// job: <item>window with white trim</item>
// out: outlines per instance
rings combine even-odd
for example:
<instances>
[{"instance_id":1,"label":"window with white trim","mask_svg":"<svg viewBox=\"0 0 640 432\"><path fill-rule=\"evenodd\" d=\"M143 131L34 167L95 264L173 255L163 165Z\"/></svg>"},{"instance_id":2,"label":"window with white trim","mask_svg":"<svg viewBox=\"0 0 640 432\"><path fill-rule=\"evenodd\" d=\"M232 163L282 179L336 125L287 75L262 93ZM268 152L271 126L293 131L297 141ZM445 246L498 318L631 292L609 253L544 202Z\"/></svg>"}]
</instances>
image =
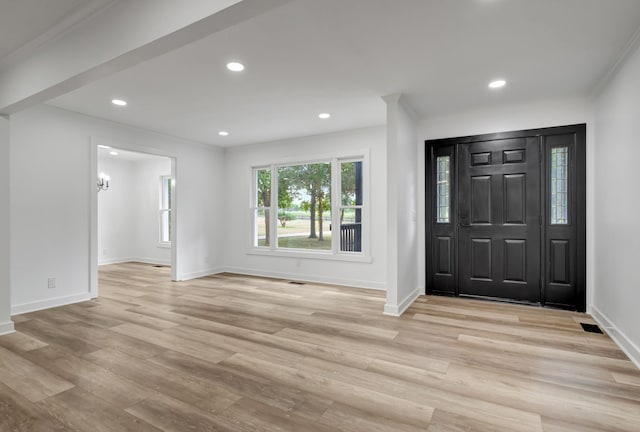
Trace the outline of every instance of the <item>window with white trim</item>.
<instances>
[{"instance_id":1,"label":"window with white trim","mask_svg":"<svg viewBox=\"0 0 640 432\"><path fill-rule=\"evenodd\" d=\"M271 201L271 168L254 169L254 234L255 232L254 246L261 247L270 247L271 243L270 211Z\"/></svg>"},{"instance_id":2,"label":"window with white trim","mask_svg":"<svg viewBox=\"0 0 640 432\"><path fill-rule=\"evenodd\" d=\"M340 196L341 198L339 211L340 217L340 251L345 252L362 252L362 212L363 208L362 179L362 169L363 161L358 159L350 161L340 161Z\"/></svg>"},{"instance_id":3,"label":"window with white trim","mask_svg":"<svg viewBox=\"0 0 640 432\"><path fill-rule=\"evenodd\" d=\"M364 177L365 159L361 156L272 165L253 168L252 207L252 217L253 233L252 246L258 250L283 253L310 252L326 255L351 255L362 256L367 250L367 233L363 228L366 222L367 206Z\"/></svg>"},{"instance_id":4,"label":"window with white trim","mask_svg":"<svg viewBox=\"0 0 640 432\"><path fill-rule=\"evenodd\" d=\"M160 243L166 245L171 245L171 238L172 200L172 186L173 182L171 176L162 176L160 180L161 185L160 188L160 208L159 212L160 226Z\"/></svg>"}]
</instances>

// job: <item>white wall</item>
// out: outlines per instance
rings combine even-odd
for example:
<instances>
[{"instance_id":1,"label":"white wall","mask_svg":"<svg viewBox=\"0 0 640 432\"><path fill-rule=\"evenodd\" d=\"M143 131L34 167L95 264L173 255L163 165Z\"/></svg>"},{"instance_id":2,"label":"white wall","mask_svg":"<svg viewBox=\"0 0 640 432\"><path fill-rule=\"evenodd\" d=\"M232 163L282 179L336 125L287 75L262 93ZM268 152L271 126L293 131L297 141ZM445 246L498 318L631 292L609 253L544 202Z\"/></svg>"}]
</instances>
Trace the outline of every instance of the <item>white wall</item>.
<instances>
[{"instance_id":1,"label":"white wall","mask_svg":"<svg viewBox=\"0 0 640 432\"><path fill-rule=\"evenodd\" d=\"M333 283L355 286L384 289L386 284L386 204L384 192L386 183L385 152L385 127L379 127L261 144L228 149L226 153L225 184L228 196L224 202L225 219L223 228L227 235L225 253L228 270L242 273L267 275L286 278ZM250 197L252 184L251 167L285 161L305 161L316 156L323 157L347 154L359 155L364 149L370 152L370 178L371 262L351 262L256 255L248 253L251 245L251 226Z\"/></svg>"},{"instance_id":2,"label":"white wall","mask_svg":"<svg viewBox=\"0 0 640 432\"><path fill-rule=\"evenodd\" d=\"M166 265L171 263L171 248L159 243L159 204L160 178L171 174L171 159L164 157L153 156L148 158L135 161L106 157L98 157L98 172L104 172L111 177L109 190L98 194L98 253L100 265L132 261Z\"/></svg>"},{"instance_id":3,"label":"white wall","mask_svg":"<svg viewBox=\"0 0 640 432\"><path fill-rule=\"evenodd\" d=\"M638 133L638 122L640 118L640 47L627 60L604 89L596 102L596 145L595 149L596 171L595 199L596 203L595 216L597 222L595 233L596 251L595 296L593 306L593 314L627 353L640 368L640 280L637 272L640 267L640 227L636 219L640 211L640 199L637 163L640 159L640 139Z\"/></svg>"},{"instance_id":4,"label":"white wall","mask_svg":"<svg viewBox=\"0 0 640 432\"><path fill-rule=\"evenodd\" d=\"M584 100L571 100L557 101L551 100L538 103L470 111L446 116L422 119L419 125L418 164L418 232L418 246L419 262L418 283L424 293L426 280L425 264L425 184L425 140L443 138L467 136L491 133L550 127L584 123L587 123L587 309L593 304L594 286L594 211L594 153L594 133L593 108L591 102Z\"/></svg>"},{"instance_id":5,"label":"white wall","mask_svg":"<svg viewBox=\"0 0 640 432\"><path fill-rule=\"evenodd\" d=\"M387 231L387 300L384 310L385 314L399 316L416 299L420 292L417 282L418 264L418 245L416 220L417 204L417 186L418 182L416 157L418 140L415 116L405 105L398 94L384 98L387 105L387 215L388 222Z\"/></svg>"},{"instance_id":6,"label":"white wall","mask_svg":"<svg viewBox=\"0 0 640 432\"><path fill-rule=\"evenodd\" d=\"M136 151L175 156L177 160L177 196L179 200L178 255L179 278L186 279L218 271L223 265L223 234L218 228L224 222L221 208L224 201L223 151L217 149L47 106L41 106L13 115L11 121L11 280L12 312L17 313L87 299L89 290L90 224L91 195L96 193L95 174L91 167L91 147L95 137L115 147ZM57 286L54 290L46 287L49 276L57 278Z\"/></svg>"},{"instance_id":7,"label":"white wall","mask_svg":"<svg viewBox=\"0 0 640 432\"><path fill-rule=\"evenodd\" d=\"M134 258L139 261L144 262L162 264L171 264L171 248L166 246L159 246L159 204L160 176L171 175L171 160L163 157L155 157L139 161L134 164L136 180L136 187L135 191L136 201L135 206L136 212L137 228L135 233L136 247Z\"/></svg>"},{"instance_id":8,"label":"white wall","mask_svg":"<svg viewBox=\"0 0 640 432\"><path fill-rule=\"evenodd\" d=\"M103 172L111 177L109 191L102 191L98 193L98 253L100 265L128 261L137 254L137 239L136 230L137 226L136 197L136 190L135 161L119 160L108 158L98 158L98 172Z\"/></svg>"},{"instance_id":9,"label":"white wall","mask_svg":"<svg viewBox=\"0 0 640 432\"><path fill-rule=\"evenodd\" d=\"M8 333L13 331L13 324L10 318L10 211L10 189L9 185L10 153L10 146L9 142L10 134L10 122L7 118L0 116L0 335Z\"/></svg>"}]
</instances>

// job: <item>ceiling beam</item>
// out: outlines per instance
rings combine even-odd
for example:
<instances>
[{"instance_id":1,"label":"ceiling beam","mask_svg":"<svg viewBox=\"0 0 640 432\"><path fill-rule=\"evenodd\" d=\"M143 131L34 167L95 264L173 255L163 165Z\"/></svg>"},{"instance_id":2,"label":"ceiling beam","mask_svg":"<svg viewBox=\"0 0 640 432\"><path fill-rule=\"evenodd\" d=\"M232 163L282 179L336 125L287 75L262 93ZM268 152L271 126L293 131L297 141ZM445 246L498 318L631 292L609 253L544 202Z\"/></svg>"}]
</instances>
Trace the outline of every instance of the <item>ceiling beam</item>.
<instances>
[{"instance_id":1,"label":"ceiling beam","mask_svg":"<svg viewBox=\"0 0 640 432\"><path fill-rule=\"evenodd\" d=\"M73 27L63 34L39 47L31 56L5 68L0 75L0 114L9 115L75 90L101 78L108 76L258 16L294 0L192 0L186 1L164 0L117 1Z\"/></svg>"}]
</instances>

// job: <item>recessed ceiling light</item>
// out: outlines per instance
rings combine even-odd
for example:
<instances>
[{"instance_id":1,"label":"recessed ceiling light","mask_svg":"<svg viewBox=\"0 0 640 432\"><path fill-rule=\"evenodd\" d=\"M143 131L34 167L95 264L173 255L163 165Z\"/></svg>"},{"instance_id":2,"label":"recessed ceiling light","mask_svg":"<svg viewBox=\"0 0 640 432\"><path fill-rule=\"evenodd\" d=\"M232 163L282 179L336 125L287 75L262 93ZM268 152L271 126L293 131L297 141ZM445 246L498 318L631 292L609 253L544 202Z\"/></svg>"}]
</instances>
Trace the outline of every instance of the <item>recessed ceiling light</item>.
<instances>
[{"instance_id":1,"label":"recessed ceiling light","mask_svg":"<svg viewBox=\"0 0 640 432\"><path fill-rule=\"evenodd\" d=\"M126 106L127 104L127 102L123 100L119 99L113 99L112 102L112 104L119 106Z\"/></svg>"},{"instance_id":2,"label":"recessed ceiling light","mask_svg":"<svg viewBox=\"0 0 640 432\"><path fill-rule=\"evenodd\" d=\"M119 153L115 151L111 151L110 154L110 155L117 156Z\"/></svg>"},{"instance_id":3,"label":"recessed ceiling light","mask_svg":"<svg viewBox=\"0 0 640 432\"><path fill-rule=\"evenodd\" d=\"M225 131L221 131L217 133L221 136L228 136L229 134L229 132Z\"/></svg>"},{"instance_id":4,"label":"recessed ceiling light","mask_svg":"<svg viewBox=\"0 0 640 432\"><path fill-rule=\"evenodd\" d=\"M244 70L245 68L246 67L242 64L238 62L231 62L227 64L227 68L232 71L235 72L240 72Z\"/></svg>"},{"instance_id":5,"label":"recessed ceiling light","mask_svg":"<svg viewBox=\"0 0 640 432\"><path fill-rule=\"evenodd\" d=\"M506 81L504 80L496 80L489 83L489 88L495 89L503 87L506 85Z\"/></svg>"},{"instance_id":6,"label":"recessed ceiling light","mask_svg":"<svg viewBox=\"0 0 640 432\"><path fill-rule=\"evenodd\" d=\"M96 147L103 149L111 149L112 147L105 145L99 145Z\"/></svg>"},{"instance_id":7,"label":"recessed ceiling light","mask_svg":"<svg viewBox=\"0 0 640 432\"><path fill-rule=\"evenodd\" d=\"M321 119L329 119L331 116L331 114L327 113L322 113L317 116Z\"/></svg>"}]
</instances>

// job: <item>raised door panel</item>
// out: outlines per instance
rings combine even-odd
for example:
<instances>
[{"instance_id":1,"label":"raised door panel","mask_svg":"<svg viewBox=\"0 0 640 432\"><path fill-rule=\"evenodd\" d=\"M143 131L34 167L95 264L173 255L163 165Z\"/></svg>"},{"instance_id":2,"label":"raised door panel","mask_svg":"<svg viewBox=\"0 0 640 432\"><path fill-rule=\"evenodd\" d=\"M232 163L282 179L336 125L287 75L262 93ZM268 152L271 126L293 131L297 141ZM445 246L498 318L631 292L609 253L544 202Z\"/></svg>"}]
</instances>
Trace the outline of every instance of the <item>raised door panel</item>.
<instances>
[{"instance_id":1,"label":"raised door panel","mask_svg":"<svg viewBox=\"0 0 640 432\"><path fill-rule=\"evenodd\" d=\"M490 224L492 220L491 215L492 202L491 185L491 176L476 176L471 178L471 224Z\"/></svg>"},{"instance_id":2,"label":"raised door panel","mask_svg":"<svg viewBox=\"0 0 640 432\"><path fill-rule=\"evenodd\" d=\"M483 152L481 153L475 153L471 155L471 166L491 165L492 161L491 152Z\"/></svg>"},{"instance_id":3,"label":"raised door panel","mask_svg":"<svg viewBox=\"0 0 640 432\"><path fill-rule=\"evenodd\" d=\"M471 278L478 280L485 280L489 281L492 280L492 244L491 239L483 238L471 238Z\"/></svg>"},{"instance_id":4,"label":"raised door panel","mask_svg":"<svg viewBox=\"0 0 640 432\"><path fill-rule=\"evenodd\" d=\"M503 151L503 164L516 163L521 163L526 162L526 149L518 149L516 150L507 150Z\"/></svg>"},{"instance_id":5,"label":"raised door panel","mask_svg":"<svg viewBox=\"0 0 640 432\"><path fill-rule=\"evenodd\" d=\"M556 284L570 284L570 244L569 240L551 240L550 245L550 282Z\"/></svg>"},{"instance_id":6,"label":"raised door panel","mask_svg":"<svg viewBox=\"0 0 640 432\"><path fill-rule=\"evenodd\" d=\"M503 198L504 202L503 206L504 216L504 223L509 224L526 224L526 174L510 174L503 177Z\"/></svg>"},{"instance_id":7,"label":"raised door panel","mask_svg":"<svg viewBox=\"0 0 640 432\"><path fill-rule=\"evenodd\" d=\"M436 255L435 271L437 275L451 275L453 271L452 252L452 241L451 237L445 237L441 236L436 238L435 246L436 244L435 257Z\"/></svg>"},{"instance_id":8,"label":"raised door panel","mask_svg":"<svg viewBox=\"0 0 640 432\"><path fill-rule=\"evenodd\" d=\"M508 239L504 241L504 282L517 282L522 283L526 282L527 273L526 240L522 239Z\"/></svg>"}]
</instances>

